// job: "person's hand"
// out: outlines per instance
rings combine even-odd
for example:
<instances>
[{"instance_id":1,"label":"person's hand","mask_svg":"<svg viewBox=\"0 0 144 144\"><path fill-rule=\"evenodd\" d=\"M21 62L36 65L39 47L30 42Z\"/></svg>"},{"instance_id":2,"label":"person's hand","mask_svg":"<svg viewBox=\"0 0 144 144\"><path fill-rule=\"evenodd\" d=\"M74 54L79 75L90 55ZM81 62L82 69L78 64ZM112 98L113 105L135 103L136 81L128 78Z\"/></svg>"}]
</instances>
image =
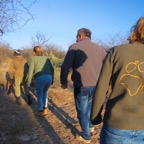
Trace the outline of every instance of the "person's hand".
<instances>
[{"instance_id":1,"label":"person's hand","mask_svg":"<svg viewBox=\"0 0 144 144\"><path fill-rule=\"evenodd\" d=\"M100 118L97 118L92 121L91 121L93 125L99 125L102 121L102 117L98 117Z\"/></svg>"},{"instance_id":2,"label":"person's hand","mask_svg":"<svg viewBox=\"0 0 144 144\"><path fill-rule=\"evenodd\" d=\"M63 84L62 83L61 88L64 89L68 88L68 85L67 84Z\"/></svg>"},{"instance_id":3,"label":"person's hand","mask_svg":"<svg viewBox=\"0 0 144 144\"><path fill-rule=\"evenodd\" d=\"M93 125L99 125L102 121L102 119L103 121L102 116L100 112L97 116L98 117L96 117L92 120L91 121Z\"/></svg>"}]
</instances>

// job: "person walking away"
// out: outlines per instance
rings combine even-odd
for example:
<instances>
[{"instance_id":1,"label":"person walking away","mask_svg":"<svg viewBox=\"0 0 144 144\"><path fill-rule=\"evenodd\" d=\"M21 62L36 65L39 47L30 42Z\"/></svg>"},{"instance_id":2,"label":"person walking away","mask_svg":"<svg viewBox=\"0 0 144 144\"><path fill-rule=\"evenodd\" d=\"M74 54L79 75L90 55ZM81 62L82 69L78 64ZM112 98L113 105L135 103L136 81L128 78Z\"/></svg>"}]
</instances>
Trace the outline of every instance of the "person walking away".
<instances>
[{"instance_id":1,"label":"person walking away","mask_svg":"<svg viewBox=\"0 0 144 144\"><path fill-rule=\"evenodd\" d=\"M18 49L18 50L15 51L13 55L13 57L10 61L9 68L10 84L9 91L8 95L9 94L12 88L13 83L14 85L14 90L16 99L15 102L20 105L24 102L23 101L21 93L21 86L23 87L24 91L24 92L27 96L27 102L30 106L33 103L31 97L28 86L27 87L26 79L26 75L28 71L27 65L27 61L22 55L22 51Z\"/></svg>"},{"instance_id":2,"label":"person walking away","mask_svg":"<svg viewBox=\"0 0 144 144\"><path fill-rule=\"evenodd\" d=\"M76 108L77 113L79 122L82 130L81 134L76 134L76 138L81 141L88 143L90 143L91 139L91 132L94 132L94 127L90 121L91 105L93 95L95 87L101 68L103 60L106 54L103 48L99 46L95 43L91 41L91 31L86 28L82 28L77 31L76 42L70 46L68 50L61 68L60 79L61 83L61 87L64 89L68 87L68 83L67 78L70 70L72 67L72 74L71 78L73 82L74 90L74 96Z\"/></svg>"},{"instance_id":3,"label":"person walking away","mask_svg":"<svg viewBox=\"0 0 144 144\"><path fill-rule=\"evenodd\" d=\"M103 120L103 125L100 136L100 144L119 144L117 143L126 144L144 144L144 75L143 71L144 63L144 16L138 20L136 24L132 29L131 33L129 37L129 42L128 43L116 46L110 49L106 56L98 82L96 88L92 104L91 120L94 125L99 124ZM101 112L102 106L105 100L105 96L110 84L111 84L111 92L107 101L104 116L102 120Z\"/></svg>"},{"instance_id":4,"label":"person walking away","mask_svg":"<svg viewBox=\"0 0 144 144\"><path fill-rule=\"evenodd\" d=\"M39 46L35 46L33 50L34 54L34 56L30 59L29 64L28 82L29 87L30 86L32 79L33 78L34 78L36 86L37 97L38 103L38 112L35 112L35 115L38 116L43 116L47 115L48 111L48 99L47 92L51 84L53 84L54 76L54 69L52 64L48 57L43 55L43 52L41 47Z\"/></svg>"}]
</instances>

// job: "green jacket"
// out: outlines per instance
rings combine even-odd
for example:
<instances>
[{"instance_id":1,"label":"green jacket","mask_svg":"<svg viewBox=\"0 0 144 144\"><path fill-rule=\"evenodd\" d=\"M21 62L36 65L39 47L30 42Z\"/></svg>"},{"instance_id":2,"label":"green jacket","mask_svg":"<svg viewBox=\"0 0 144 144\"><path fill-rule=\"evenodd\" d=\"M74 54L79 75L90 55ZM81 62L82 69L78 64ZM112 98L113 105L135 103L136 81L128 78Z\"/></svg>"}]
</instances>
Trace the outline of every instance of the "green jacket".
<instances>
[{"instance_id":1,"label":"green jacket","mask_svg":"<svg viewBox=\"0 0 144 144\"><path fill-rule=\"evenodd\" d=\"M41 75L46 74L51 74L54 79L54 69L52 64L50 60L45 56L34 56L30 59L29 63L29 67L28 80L28 84L29 86L33 77L35 78Z\"/></svg>"},{"instance_id":2,"label":"green jacket","mask_svg":"<svg viewBox=\"0 0 144 144\"><path fill-rule=\"evenodd\" d=\"M105 97L108 90L110 83L111 85L112 90L111 92L108 99L105 111L104 118L104 124L114 128L130 130L144 130L144 44L138 43L139 42L135 42L132 44L126 44L114 47L108 53L105 59L101 72L96 88L92 104L92 108L91 119L94 124L98 124L100 121L101 108L105 100Z\"/></svg>"}]
</instances>

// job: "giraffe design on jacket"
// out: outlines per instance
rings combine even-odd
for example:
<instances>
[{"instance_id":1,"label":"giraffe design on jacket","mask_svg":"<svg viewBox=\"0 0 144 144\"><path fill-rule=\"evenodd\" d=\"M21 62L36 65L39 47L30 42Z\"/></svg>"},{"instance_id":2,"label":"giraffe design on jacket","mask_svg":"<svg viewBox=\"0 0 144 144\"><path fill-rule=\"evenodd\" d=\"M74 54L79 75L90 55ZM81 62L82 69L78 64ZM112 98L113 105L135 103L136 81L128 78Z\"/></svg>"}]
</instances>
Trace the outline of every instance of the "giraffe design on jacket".
<instances>
[{"instance_id":1,"label":"giraffe design on jacket","mask_svg":"<svg viewBox=\"0 0 144 144\"><path fill-rule=\"evenodd\" d=\"M125 74L121 76L120 80L120 84L121 84L125 87L128 92L130 96L135 96L138 92L142 92L144 95L144 62L136 61L135 62L131 62L127 64L125 70L126 68L126 72ZM133 87L135 88L131 88L130 84L136 85ZM127 80L131 81L129 82L131 83L127 83ZM137 75L138 73L142 73L138 75Z\"/></svg>"}]
</instances>

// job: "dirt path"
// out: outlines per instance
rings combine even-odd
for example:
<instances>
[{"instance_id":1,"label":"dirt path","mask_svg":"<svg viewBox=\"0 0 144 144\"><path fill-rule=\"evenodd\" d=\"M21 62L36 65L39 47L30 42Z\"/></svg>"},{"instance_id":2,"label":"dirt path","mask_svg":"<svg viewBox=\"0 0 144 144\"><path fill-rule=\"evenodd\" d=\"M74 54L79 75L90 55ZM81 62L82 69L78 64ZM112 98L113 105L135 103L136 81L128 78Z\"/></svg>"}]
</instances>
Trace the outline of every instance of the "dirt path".
<instances>
[{"instance_id":1,"label":"dirt path","mask_svg":"<svg viewBox=\"0 0 144 144\"><path fill-rule=\"evenodd\" d=\"M51 88L49 91L49 100L48 104L49 111L48 115L42 118L38 117L35 117L34 113L37 109L37 104L35 94L33 94L33 99L34 103L30 106L28 106L25 101L27 97L23 96L24 100L24 105L20 106L15 103L15 98L13 94L7 95L4 89L0 88L0 144L83 144L74 138L76 133L81 131L79 124L76 120L76 114L74 102L73 98L73 94L71 91L67 90L62 90L58 87L59 88ZM99 137L99 133L101 128L101 125L97 126L95 126L95 133L92 137L92 139L91 144L98 144Z\"/></svg>"}]
</instances>

